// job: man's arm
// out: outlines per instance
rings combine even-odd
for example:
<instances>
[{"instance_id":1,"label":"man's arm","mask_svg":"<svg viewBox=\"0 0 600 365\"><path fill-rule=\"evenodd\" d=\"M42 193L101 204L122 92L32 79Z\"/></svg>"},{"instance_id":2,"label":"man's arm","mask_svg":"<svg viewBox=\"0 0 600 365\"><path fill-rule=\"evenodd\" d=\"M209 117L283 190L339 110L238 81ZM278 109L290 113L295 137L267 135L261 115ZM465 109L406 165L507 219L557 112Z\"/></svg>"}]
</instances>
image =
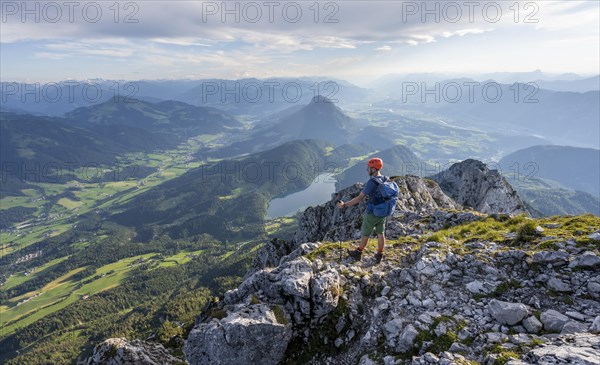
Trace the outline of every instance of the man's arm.
<instances>
[{"instance_id":1,"label":"man's arm","mask_svg":"<svg viewBox=\"0 0 600 365\"><path fill-rule=\"evenodd\" d=\"M362 192L358 195L358 196L354 198L347 202L340 201L338 204L338 207L342 208L346 206L351 206L355 205L359 203L364 199L366 195Z\"/></svg>"}]
</instances>

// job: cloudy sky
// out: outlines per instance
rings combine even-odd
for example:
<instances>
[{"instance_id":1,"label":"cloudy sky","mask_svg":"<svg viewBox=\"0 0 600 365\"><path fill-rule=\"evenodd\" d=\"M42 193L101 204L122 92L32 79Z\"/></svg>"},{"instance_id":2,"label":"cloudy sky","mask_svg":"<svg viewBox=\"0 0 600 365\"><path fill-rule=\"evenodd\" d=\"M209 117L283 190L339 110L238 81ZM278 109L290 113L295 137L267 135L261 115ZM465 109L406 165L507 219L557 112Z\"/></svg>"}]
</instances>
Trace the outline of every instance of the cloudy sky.
<instances>
[{"instance_id":1,"label":"cloudy sky","mask_svg":"<svg viewBox=\"0 0 600 365\"><path fill-rule=\"evenodd\" d=\"M394 1L301 1L291 2L269 1L123 1L67 2L9 1L1 0L1 81L49 81L96 78L133 80L148 79L268 77L285 76L325 76L341 78L361 84L391 73L434 72L460 74L531 71L538 69L548 73L576 73L590 75L599 74L600 6L598 1Z\"/></svg>"}]
</instances>

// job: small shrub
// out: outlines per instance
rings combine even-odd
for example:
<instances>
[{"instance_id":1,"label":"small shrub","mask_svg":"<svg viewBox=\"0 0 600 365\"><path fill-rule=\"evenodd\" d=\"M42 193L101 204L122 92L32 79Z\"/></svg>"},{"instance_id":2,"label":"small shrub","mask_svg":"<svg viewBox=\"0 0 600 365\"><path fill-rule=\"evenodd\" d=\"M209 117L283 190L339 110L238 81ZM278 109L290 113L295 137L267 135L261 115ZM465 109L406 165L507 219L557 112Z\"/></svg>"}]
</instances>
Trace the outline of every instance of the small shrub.
<instances>
[{"instance_id":1,"label":"small shrub","mask_svg":"<svg viewBox=\"0 0 600 365\"><path fill-rule=\"evenodd\" d=\"M514 352L510 351L505 351L501 353L501 355L494 361L494 365L504 365L510 361L510 360L519 359L519 355Z\"/></svg>"},{"instance_id":2,"label":"small shrub","mask_svg":"<svg viewBox=\"0 0 600 365\"><path fill-rule=\"evenodd\" d=\"M513 242L515 244L519 244L528 243L532 241L539 236L536 230L536 224L530 221L524 223L518 227L516 232L517 236Z\"/></svg>"},{"instance_id":3,"label":"small shrub","mask_svg":"<svg viewBox=\"0 0 600 365\"><path fill-rule=\"evenodd\" d=\"M284 325L288 325L289 322L288 321L284 311L279 305L275 305L272 309L276 319L278 323Z\"/></svg>"},{"instance_id":4,"label":"small shrub","mask_svg":"<svg viewBox=\"0 0 600 365\"><path fill-rule=\"evenodd\" d=\"M209 315L212 318L218 319L222 319L226 317L227 316L227 312L223 309L219 308L214 308L210 310Z\"/></svg>"},{"instance_id":5,"label":"small shrub","mask_svg":"<svg viewBox=\"0 0 600 365\"><path fill-rule=\"evenodd\" d=\"M258 304L261 303L261 302L257 296L253 294L251 297L250 301L250 305Z\"/></svg>"}]
</instances>

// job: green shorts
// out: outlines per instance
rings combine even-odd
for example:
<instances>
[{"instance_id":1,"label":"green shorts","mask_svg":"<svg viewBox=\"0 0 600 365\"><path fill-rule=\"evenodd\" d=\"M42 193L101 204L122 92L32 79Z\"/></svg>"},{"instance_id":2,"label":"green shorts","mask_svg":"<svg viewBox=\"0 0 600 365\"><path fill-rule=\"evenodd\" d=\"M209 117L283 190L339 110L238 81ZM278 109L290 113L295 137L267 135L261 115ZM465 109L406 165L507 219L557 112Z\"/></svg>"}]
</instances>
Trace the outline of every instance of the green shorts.
<instances>
[{"instance_id":1,"label":"green shorts","mask_svg":"<svg viewBox=\"0 0 600 365\"><path fill-rule=\"evenodd\" d=\"M384 232L386 217L378 217L370 213L366 213L363 217L361 229L361 232L363 236L369 237L373 231L374 228L377 234L383 234Z\"/></svg>"}]
</instances>

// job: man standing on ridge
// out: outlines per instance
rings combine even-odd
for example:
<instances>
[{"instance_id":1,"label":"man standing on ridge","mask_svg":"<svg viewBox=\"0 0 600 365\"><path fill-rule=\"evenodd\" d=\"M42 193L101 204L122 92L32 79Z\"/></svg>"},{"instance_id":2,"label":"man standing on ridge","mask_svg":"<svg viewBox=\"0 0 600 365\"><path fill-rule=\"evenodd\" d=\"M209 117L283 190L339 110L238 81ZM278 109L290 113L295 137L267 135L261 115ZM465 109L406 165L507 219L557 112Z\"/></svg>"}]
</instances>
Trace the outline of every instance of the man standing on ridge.
<instances>
[{"instance_id":1,"label":"man standing on ridge","mask_svg":"<svg viewBox=\"0 0 600 365\"><path fill-rule=\"evenodd\" d=\"M384 230L386 221L386 217L378 217L373 214L373 202L375 198L375 194L379 185L387 178L380 173L383 166L383 161L379 158L373 158L368 161L367 170L370 178L365 184L363 189L358 196L346 202L340 201L337 206L341 208L358 204L367 196L369 197L369 203L363 217L361 229L362 235L360 245L354 250L349 250L348 255L356 260L361 260L362 253L367 244L369 237L375 228L378 239L378 250L375 256L375 260L377 264L381 261L383 254L385 243L385 237ZM373 181L377 178L378 182Z\"/></svg>"}]
</instances>

